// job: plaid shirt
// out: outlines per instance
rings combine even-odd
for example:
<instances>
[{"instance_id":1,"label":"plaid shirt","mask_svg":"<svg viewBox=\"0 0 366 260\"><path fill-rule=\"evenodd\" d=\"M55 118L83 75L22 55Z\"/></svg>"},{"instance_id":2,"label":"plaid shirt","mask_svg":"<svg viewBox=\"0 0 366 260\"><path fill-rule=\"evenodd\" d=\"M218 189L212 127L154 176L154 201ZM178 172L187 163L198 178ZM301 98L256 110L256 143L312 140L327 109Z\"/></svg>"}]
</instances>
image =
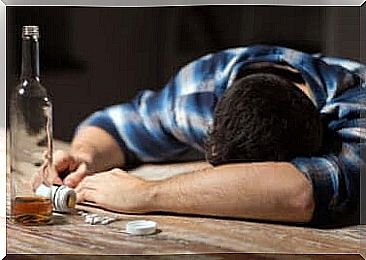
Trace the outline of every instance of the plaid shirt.
<instances>
[{"instance_id":1,"label":"plaid shirt","mask_svg":"<svg viewBox=\"0 0 366 260\"><path fill-rule=\"evenodd\" d=\"M322 116L327 119L328 129L324 150L328 151L321 156L308 158L295 158L291 163L312 182L316 206L313 221L327 221L333 214L349 212L351 207L359 203L360 169L366 165L366 158L360 154L365 151L366 127L366 66L350 60L308 54L282 47L257 45L248 47L230 49L202 57L182 68L167 84L160 92L147 90L140 93L132 102L116 105L94 113L81 124L83 125L93 125L104 129L114 137L127 155L127 162L134 156L143 162L175 161L190 157L190 159L205 159L204 142L213 119L213 110L218 99L232 83L240 68L257 63L286 64L300 73L310 89L310 95Z\"/></svg>"}]
</instances>

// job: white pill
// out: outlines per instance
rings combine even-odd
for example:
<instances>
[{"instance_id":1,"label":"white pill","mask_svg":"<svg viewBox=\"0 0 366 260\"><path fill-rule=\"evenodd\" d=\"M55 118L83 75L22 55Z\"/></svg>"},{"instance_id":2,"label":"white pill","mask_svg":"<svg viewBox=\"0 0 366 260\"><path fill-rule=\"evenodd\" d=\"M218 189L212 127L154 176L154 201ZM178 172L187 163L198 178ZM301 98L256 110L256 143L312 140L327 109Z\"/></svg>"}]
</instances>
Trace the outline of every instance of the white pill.
<instances>
[{"instance_id":1,"label":"white pill","mask_svg":"<svg viewBox=\"0 0 366 260\"><path fill-rule=\"evenodd\" d=\"M100 222L101 225L105 225L110 223L112 222L108 219L105 219Z\"/></svg>"},{"instance_id":2,"label":"white pill","mask_svg":"<svg viewBox=\"0 0 366 260\"><path fill-rule=\"evenodd\" d=\"M94 218L86 218L85 221L87 223L92 223Z\"/></svg>"},{"instance_id":3,"label":"white pill","mask_svg":"<svg viewBox=\"0 0 366 260\"><path fill-rule=\"evenodd\" d=\"M92 224L96 224L101 222L103 219L100 217L96 217L94 218L93 219Z\"/></svg>"},{"instance_id":4,"label":"white pill","mask_svg":"<svg viewBox=\"0 0 366 260\"><path fill-rule=\"evenodd\" d=\"M109 221L109 218L108 217L104 217L103 216L102 221Z\"/></svg>"}]
</instances>

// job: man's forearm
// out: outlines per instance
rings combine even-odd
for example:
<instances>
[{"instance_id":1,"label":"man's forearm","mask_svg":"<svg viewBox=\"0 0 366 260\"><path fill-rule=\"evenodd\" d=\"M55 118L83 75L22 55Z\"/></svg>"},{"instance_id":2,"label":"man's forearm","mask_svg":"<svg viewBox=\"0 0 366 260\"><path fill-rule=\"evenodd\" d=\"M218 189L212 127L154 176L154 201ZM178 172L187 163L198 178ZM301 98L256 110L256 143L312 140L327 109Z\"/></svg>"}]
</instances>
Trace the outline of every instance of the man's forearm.
<instances>
[{"instance_id":1,"label":"man's forearm","mask_svg":"<svg viewBox=\"0 0 366 260\"><path fill-rule=\"evenodd\" d=\"M295 167L288 163L252 163L250 164L235 164L218 167L175 177L154 183L152 189L151 210L221 216L228 216L278 221L307 222L311 220L314 208L314 204L311 183Z\"/></svg>"},{"instance_id":2,"label":"man's forearm","mask_svg":"<svg viewBox=\"0 0 366 260\"><path fill-rule=\"evenodd\" d=\"M124 155L117 143L112 136L102 129L95 127L91 126L87 126L80 129L77 133L73 139L71 146L71 153L76 155L90 164L95 172L99 171L103 171L115 167L119 167L123 166L124 162Z\"/></svg>"}]
</instances>

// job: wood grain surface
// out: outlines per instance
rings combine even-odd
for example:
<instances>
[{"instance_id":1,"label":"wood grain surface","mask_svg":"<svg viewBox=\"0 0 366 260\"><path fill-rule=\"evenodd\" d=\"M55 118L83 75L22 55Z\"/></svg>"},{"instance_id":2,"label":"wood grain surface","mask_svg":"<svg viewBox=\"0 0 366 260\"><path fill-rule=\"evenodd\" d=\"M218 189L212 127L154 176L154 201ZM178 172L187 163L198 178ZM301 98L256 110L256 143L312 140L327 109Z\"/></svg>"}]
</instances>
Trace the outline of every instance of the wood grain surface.
<instances>
[{"instance_id":1,"label":"wood grain surface","mask_svg":"<svg viewBox=\"0 0 366 260\"><path fill-rule=\"evenodd\" d=\"M117 218L118 220L108 225L92 225L85 223L79 214L54 214L54 224L45 226L23 226L7 221L7 254L77 254L100 255L131 255L192 254L243 252L248 253L313 254L354 254L359 257L360 249L360 232L366 233L366 226L355 226L333 229L318 229L266 223L259 223L241 220L168 214L155 214L135 215L112 212L89 205L78 205L76 209L96 213L103 216L112 216ZM149 179L159 179L207 167L207 163L201 162L193 163L161 165L144 165L131 173ZM155 234L148 236L132 236L123 232L127 221L141 219L157 221L159 231ZM68 144L56 142L55 147L67 150ZM359 259L357 258L328 258L332 259ZM285 258L258 258L262 259L287 259ZM303 259L317 259L308 257ZM216 259L214 255L210 255Z\"/></svg>"}]
</instances>

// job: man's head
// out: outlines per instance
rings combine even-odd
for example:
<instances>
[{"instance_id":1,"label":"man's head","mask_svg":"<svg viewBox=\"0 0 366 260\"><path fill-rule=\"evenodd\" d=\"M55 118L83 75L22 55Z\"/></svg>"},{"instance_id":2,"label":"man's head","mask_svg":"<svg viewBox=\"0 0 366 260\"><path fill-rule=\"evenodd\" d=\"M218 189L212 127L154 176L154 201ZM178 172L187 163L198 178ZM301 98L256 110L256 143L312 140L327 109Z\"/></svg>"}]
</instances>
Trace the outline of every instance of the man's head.
<instances>
[{"instance_id":1,"label":"man's head","mask_svg":"<svg viewBox=\"0 0 366 260\"><path fill-rule=\"evenodd\" d=\"M254 73L243 77L235 81L219 100L215 108L213 125L206 144L207 158L210 163L214 165L237 162L280 161L289 161L298 156L309 156L318 152L322 142L322 125L318 111L309 98L289 80L285 77L271 73Z\"/></svg>"}]
</instances>

